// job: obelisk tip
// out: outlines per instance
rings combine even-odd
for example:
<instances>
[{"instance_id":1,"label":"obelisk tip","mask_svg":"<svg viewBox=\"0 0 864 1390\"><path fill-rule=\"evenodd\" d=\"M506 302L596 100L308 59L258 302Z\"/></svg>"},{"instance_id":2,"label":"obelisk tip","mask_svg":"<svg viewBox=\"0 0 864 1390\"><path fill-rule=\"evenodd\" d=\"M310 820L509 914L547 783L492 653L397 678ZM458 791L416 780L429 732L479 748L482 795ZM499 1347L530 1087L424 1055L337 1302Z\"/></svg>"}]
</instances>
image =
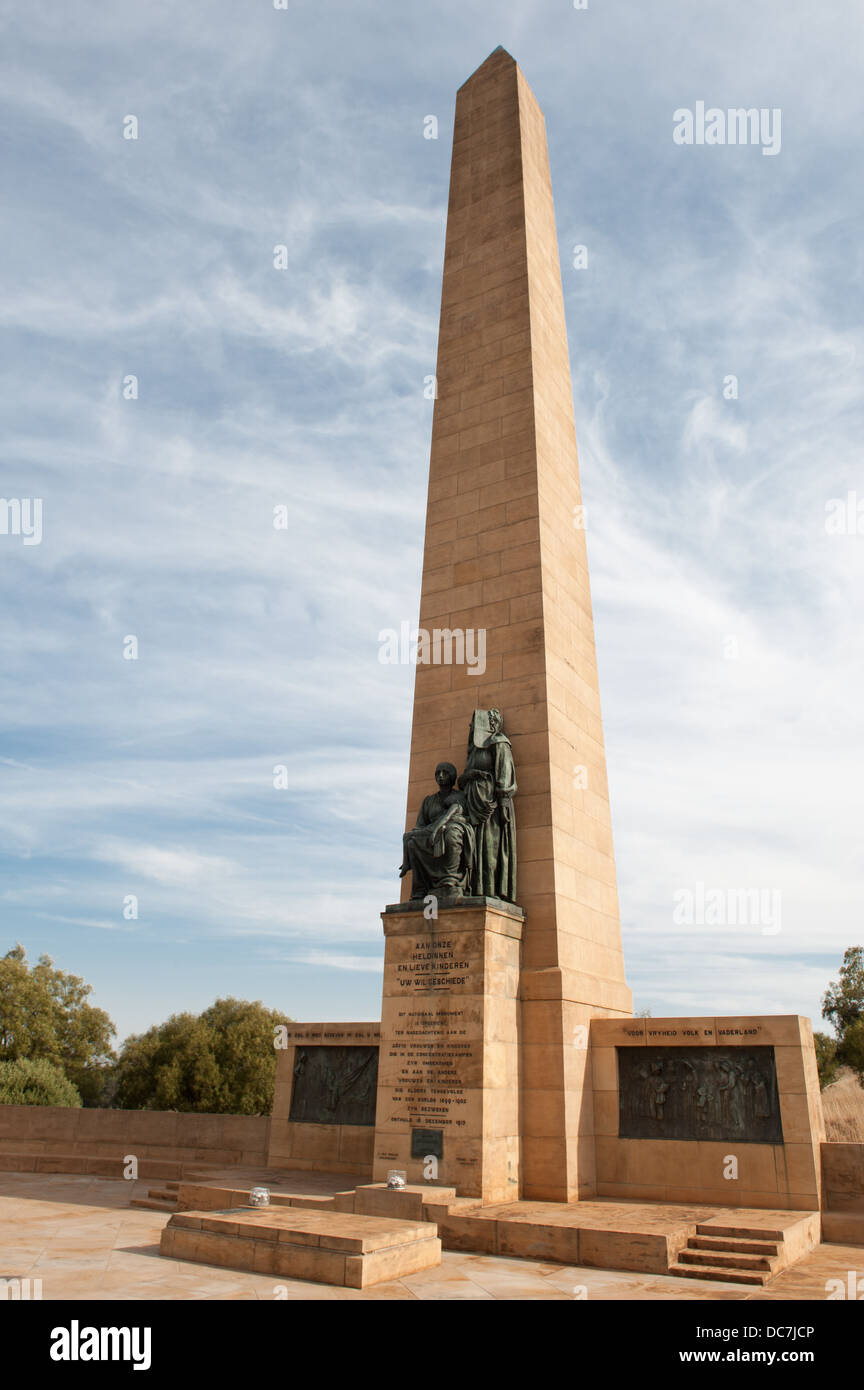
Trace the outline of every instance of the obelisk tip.
<instances>
[{"instance_id":1,"label":"obelisk tip","mask_svg":"<svg viewBox=\"0 0 864 1390\"><path fill-rule=\"evenodd\" d=\"M498 55L504 55L510 62L515 64L515 60L509 52L502 45L498 45L487 57L462 85L464 86L474 78Z\"/></svg>"}]
</instances>

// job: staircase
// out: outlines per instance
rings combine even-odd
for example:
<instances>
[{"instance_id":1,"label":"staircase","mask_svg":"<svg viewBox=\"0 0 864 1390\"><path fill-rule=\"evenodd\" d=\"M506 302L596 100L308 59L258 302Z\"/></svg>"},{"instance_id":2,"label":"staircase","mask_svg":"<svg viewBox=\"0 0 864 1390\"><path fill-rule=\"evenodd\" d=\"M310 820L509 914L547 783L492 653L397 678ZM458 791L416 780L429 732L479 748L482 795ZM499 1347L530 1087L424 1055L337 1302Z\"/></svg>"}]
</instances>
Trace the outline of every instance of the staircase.
<instances>
[{"instance_id":1,"label":"staircase","mask_svg":"<svg viewBox=\"0 0 864 1390\"><path fill-rule=\"evenodd\" d=\"M784 1238L782 1231L757 1228L721 1226L713 1222L709 1225L697 1225L696 1232L678 1253L676 1263L670 1264L669 1273L681 1277L720 1281L751 1285L764 1285L785 1266L786 1260L781 1251Z\"/></svg>"},{"instance_id":2,"label":"staircase","mask_svg":"<svg viewBox=\"0 0 864 1390\"><path fill-rule=\"evenodd\" d=\"M163 1182L162 1186L148 1189L147 1197L141 1198L131 1198L130 1207L173 1213L177 1211L179 1182Z\"/></svg>"}]
</instances>

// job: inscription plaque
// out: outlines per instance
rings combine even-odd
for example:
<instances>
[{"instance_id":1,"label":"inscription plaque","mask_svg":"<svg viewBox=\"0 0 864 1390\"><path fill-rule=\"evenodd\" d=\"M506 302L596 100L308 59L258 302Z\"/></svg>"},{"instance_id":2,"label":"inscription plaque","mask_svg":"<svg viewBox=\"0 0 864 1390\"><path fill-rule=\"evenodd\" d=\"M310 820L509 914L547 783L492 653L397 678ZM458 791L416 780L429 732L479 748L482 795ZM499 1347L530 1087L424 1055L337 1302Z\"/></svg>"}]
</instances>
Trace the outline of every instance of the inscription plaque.
<instances>
[{"instance_id":1,"label":"inscription plaque","mask_svg":"<svg viewBox=\"0 0 864 1390\"><path fill-rule=\"evenodd\" d=\"M398 1012L393 1039L386 1053L393 1080L391 1119L397 1122L422 1126L430 1124L439 1128L462 1130L466 1127L467 1100L464 1073L476 1068L479 1044L467 1036L466 1009L438 1007L433 1009L405 1009Z\"/></svg>"},{"instance_id":2,"label":"inscription plaque","mask_svg":"<svg viewBox=\"0 0 864 1390\"><path fill-rule=\"evenodd\" d=\"M292 1095L289 1119L296 1122L371 1126L375 1124L378 1063L378 1046L352 1046L298 1045L295 1052Z\"/></svg>"},{"instance_id":3,"label":"inscription plaque","mask_svg":"<svg viewBox=\"0 0 864 1390\"><path fill-rule=\"evenodd\" d=\"M620 1138L735 1141L741 1143L783 1143L773 1047L647 1047L617 1047L619 1082L619 1134Z\"/></svg>"},{"instance_id":4,"label":"inscription plaque","mask_svg":"<svg viewBox=\"0 0 864 1390\"><path fill-rule=\"evenodd\" d=\"M443 1130L415 1128L411 1130L411 1157L417 1159L423 1159L432 1156L439 1159L443 1158Z\"/></svg>"}]
</instances>

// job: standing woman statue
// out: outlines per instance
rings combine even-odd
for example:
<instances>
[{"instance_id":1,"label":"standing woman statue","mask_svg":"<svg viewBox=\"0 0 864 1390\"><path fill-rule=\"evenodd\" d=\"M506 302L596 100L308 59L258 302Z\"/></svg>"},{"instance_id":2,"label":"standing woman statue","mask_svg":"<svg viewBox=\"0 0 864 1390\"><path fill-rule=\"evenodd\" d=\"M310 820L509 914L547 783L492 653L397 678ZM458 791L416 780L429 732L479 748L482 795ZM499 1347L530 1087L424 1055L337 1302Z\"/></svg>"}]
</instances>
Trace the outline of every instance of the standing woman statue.
<instances>
[{"instance_id":1,"label":"standing woman statue","mask_svg":"<svg viewBox=\"0 0 864 1390\"><path fill-rule=\"evenodd\" d=\"M466 767L459 780L459 788L465 795L467 812L475 833L474 853L470 879L472 896L493 897L516 903L516 839L512 797L516 790L515 772L511 744L503 730L503 722L498 709L475 710L470 726Z\"/></svg>"}]
</instances>

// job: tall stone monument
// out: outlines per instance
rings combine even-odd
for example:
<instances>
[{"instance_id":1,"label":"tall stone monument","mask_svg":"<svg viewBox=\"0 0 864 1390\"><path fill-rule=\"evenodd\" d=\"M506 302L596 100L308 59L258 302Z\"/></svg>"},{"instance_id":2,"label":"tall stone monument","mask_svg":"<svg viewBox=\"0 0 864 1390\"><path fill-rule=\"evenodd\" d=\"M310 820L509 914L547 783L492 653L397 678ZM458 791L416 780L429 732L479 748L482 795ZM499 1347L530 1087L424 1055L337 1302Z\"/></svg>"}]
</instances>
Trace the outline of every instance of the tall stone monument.
<instances>
[{"instance_id":1,"label":"tall stone monument","mask_svg":"<svg viewBox=\"0 0 864 1390\"><path fill-rule=\"evenodd\" d=\"M635 1018L624 974L561 284L543 117L514 59L498 48L462 87L457 99L438 354L401 901L384 909L385 965L381 1024L292 1024L279 1062L268 1161L374 1179L336 1197L358 1214L433 1218L459 1247L486 1249L491 1223L471 1210L490 1203L509 1250L623 1268L646 1268L644 1201L656 1234L657 1204L671 1203L672 1236L659 1233L655 1267L702 1276L732 1278L748 1283L772 1277L753 1273L753 1209L767 1208L792 1257L818 1240L825 1135L812 1028L799 1016ZM703 1220L705 1205L721 1208L722 1233L744 1241L707 1273L702 1247L682 1251L679 1224ZM628 1203L604 1235L586 1197ZM549 1212L506 1206L521 1199L567 1205ZM380 1191L391 1170L406 1174L407 1191Z\"/></svg>"},{"instance_id":2,"label":"tall stone monument","mask_svg":"<svg viewBox=\"0 0 864 1390\"><path fill-rule=\"evenodd\" d=\"M512 750L518 790L513 800L518 868L515 903L483 894L443 900L434 917L404 879L403 901L384 912L386 952L374 1166L376 1179L398 1167L420 1181L428 1158L436 1159L440 1180L490 1202L519 1196L566 1202L595 1193L592 1093L587 1062L590 1019L630 1016L633 1002L625 981L561 278L543 114L514 59L499 47L459 89L456 106L440 323L420 616L421 630L485 633L485 665L438 661L417 667L409 777L407 829L414 828L439 764L465 767L467 736L474 712L500 712ZM451 875L465 871L450 833Z\"/></svg>"}]
</instances>

